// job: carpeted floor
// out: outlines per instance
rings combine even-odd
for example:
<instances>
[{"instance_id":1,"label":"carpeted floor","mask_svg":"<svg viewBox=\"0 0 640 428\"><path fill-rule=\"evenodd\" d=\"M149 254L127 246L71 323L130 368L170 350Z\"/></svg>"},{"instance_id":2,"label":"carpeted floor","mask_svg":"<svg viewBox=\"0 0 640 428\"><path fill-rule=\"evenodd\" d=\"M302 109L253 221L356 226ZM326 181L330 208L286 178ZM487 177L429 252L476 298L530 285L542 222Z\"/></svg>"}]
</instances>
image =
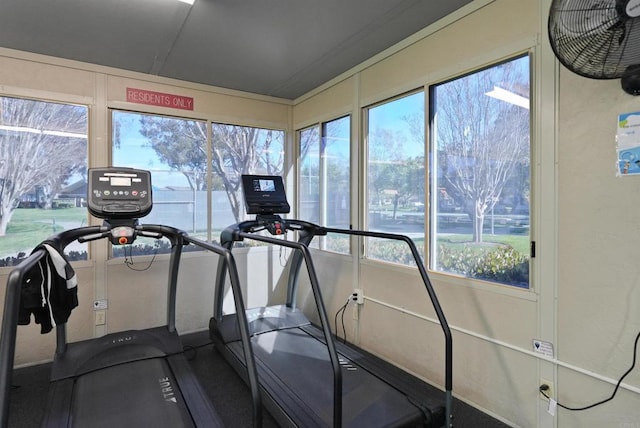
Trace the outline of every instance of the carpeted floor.
<instances>
[{"instance_id":1,"label":"carpeted floor","mask_svg":"<svg viewBox=\"0 0 640 428\"><path fill-rule=\"evenodd\" d=\"M249 390L239 377L210 343L207 334L203 332L184 336L183 340L193 369L226 426L231 427L244 428L252 426L252 416ZM9 428L29 428L39 426L42 412L46 404L49 374L51 363L15 370L13 376L13 388L11 398ZM454 398L454 427L501 428L508 426L499 421ZM263 412L263 428L277 427L276 422L267 412Z\"/></svg>"}]
</instances>

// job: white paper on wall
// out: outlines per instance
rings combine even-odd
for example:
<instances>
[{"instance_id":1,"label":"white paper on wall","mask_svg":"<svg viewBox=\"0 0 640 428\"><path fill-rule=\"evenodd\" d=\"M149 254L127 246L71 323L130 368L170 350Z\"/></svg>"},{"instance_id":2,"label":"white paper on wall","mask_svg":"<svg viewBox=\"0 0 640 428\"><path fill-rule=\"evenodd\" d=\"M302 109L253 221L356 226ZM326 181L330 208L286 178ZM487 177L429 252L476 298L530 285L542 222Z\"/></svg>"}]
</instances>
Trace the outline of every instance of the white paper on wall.
<instances>
[{"instance_id":1,"label":"white paper on wall","mask_svg":"<svg viewBox=\"0 0 640 428\"><path fill-rule=\"evenodd\" d=\"M623 113L618 116L618 121L616 139L617 161L617 176L627 176L640 174L640 112Z\"/></svg>"}]
</instances>

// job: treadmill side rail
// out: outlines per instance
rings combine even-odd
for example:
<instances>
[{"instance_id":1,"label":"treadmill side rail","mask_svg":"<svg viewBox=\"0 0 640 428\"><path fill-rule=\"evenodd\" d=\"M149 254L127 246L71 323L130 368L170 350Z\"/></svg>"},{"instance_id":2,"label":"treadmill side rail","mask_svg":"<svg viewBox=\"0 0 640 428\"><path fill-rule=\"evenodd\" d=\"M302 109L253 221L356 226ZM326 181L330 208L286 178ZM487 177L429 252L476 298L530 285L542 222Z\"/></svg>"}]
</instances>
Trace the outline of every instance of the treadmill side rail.
<instances>
[{"instance_id":1,"label":"treadmill side rail","mask_svg":"<svg viewBox=\"0 0 640 428\"><path fill-rule=\"evenodd\" d=\"M249 239L297 249L289 260L286 308L295 310L299 274L303 261L307 265L312 291L319 311L321 326L306 325L294 326L285 325L285 320L269 320L270 327L256 327L252 334L252 342L256 350L257 365L267 406L284 414L277 421L294 426L309 426L316 423L338 427L343 423L353 426L364 423L368 426L415 426L416 422L410 414L416 411L423 415L419 425L429 427L453 427L452 394L452 336L446 319L416 246L409 237L397 234L323 227L299 220L258 215L255 220L250 220L227 227L221 234L220 241L225 248L232 249L235 242ZM410 249L433 307L440 323L444 337L445 383L444 391L422 382L397 368L363 351L336 343L331 330L327 334L322 314L325 310L308 248L314 237L331 233L380 238L406 242ZM333 375L340 379L342 393L334 392L333 423L317 416L319 411L310 409L318 406L298 400L296 405L291 398L305 395L307 400L318 401L318 389L315 394L304 394L301 386L295 391L291 385L302 379L302 375L287 378L288 367L295 366L301 370L317 363L321 358L312 358L308 355L295 363L291 361L282 365L275 356L277 347L283 344L287 335L299 336L300 329L322 343L332 360L334 355L340 360L340 372ZM351 364L362 365L352 370L366 371L403 394L414 407L406 416L391 417L387 424L382 417L362 418L354 413L359 405L345 404L351 397L345 398L353 384L349 385L340 373L346 377L351 369L344 366ZM210 336L236 370L244 370L243 358L234 341L233 320L245 318L234 314L223 315L222 298L224 294L225 271L223 265L219 265L216 280L214 315L210 322ZM277 221L279 234L289 231L298 232L298 247L290 241L255 234L265 229L273 233L268 221ZM359 402L363 413L374 407L368 405L367 391L359 391L364 395ZM256 313L267 312L279 306L248 310L244 316L250 318ZM289 348L281 352L283 360L302 350ZM320 381L304 381L317 388ZM257 344L265 340L264 353ZM315 378L326 380L329 372ZM321 407L326 410L330 405L325 402ZM343 410L350 413L349 417L343 414Z\"/></svg>"},{"instance_id":2,"label":"treadmill side rail","mask_svg":"<svg viewBox=\"0 0 640 428\"><path fill-rule=\"evenodd\" d=\"M91 418L91 426L99 425L94 411L108 401L109 392L122 395L122 391L117 388L102 388L94 382L117 381L121 372L129 370L132 375L144 372L147 365L167 368L157 372L148 392L145 387L127 401L135 402L141 396L160 396L164 393L175 393L175 404L168 395L168 410L172 407L180 412L165 413L157 408L158 419L152 426L184 426L223 427L222 422L184 357L181 342L175 328L175 300L181 248L188 243L197 245L220 256L230 268L230 274L235 287L239 287L237 270L230 251L220 246L188 237L184 232L168 226L135 224L136 231L170 238L172 249L168 279L168 294L167 325L145 330L131 330L84 341L67 344L64 322L56 326L57 343L48 403L45 408L42 425L48 427L68 427L81 422L83 417ZM0 427L5 428L9 422L9 406L22 282L25 273L36 266L45 253L41 250L35 252L12 270L8 277L0 345ZM86 227L68 230L49 238L59 243L61 248L85 236L94 239L109 237L109 225ZM261 403L251 350L248 344L248 331L246 325L241 328L240 339L247 343L249 359L249 378L254 379L252 387L254 426L262 427ZM102 415L107 426L142 426L135 417L115 422L108 417L109 411ZM79 402L88 399L95 402L84 410ZM137 412L152 414L155 409L147 408ZM122 380L128 380L126 373ZM144 425L152 420L147 418ZM147 373L156 373L150 369Z\"/></svg>"}]
</instances>

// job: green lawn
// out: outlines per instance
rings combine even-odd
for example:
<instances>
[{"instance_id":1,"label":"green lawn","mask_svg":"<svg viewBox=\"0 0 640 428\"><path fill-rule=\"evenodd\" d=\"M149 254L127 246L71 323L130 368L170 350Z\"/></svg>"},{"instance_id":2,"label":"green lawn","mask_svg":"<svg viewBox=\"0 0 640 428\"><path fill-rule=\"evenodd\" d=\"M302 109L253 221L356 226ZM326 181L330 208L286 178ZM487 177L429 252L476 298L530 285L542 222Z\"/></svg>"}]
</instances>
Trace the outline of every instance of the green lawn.
<instances>
[{"instance_id":1,"label":"green lawn","mask_svg":"<svg viewBox=\"0 0 640 428\"><path fill-rule=\"evenodd\" d=\"M523 254L529 254L530 250L530 239L528 235L502 234L496 234L492 235L487 233L483 234L483 242L478 244L474 244L472 240L472 235L468 234L438 234L438 244L452 247L459 246L461 247L465 245L478 245L478 246L495 244L508 245L512 247L519 252Z\"/></svg>"},{"instance_id":2,"label":"green lawn","mask_svg":"<svg viewBox=\"0 0 640 428\"><path fill-rule=\"evenodd\" d=\"M49 236L62 230L83 226L87 224L87 208L74 208L52 209L47 210L35 208L23 208L16 210L8 227L6 236L0 237L0 258L4 258L20 251L28 253L34 247ZM478 246L489 246L493 244L499 244L508 245L514 248L522 254L529 254L530 239L528 235L504 234L492 234L484 233L484 243ZM438 244L454 247L462 247L466 244L472 244L470 234L453 233L449 234L441 233L438 237ZM423 239L413 238L418 248L422 251ZM331 249L348 252L348 240L345 248ZM214 239L218 239L219 233L214 233Z\"/></svg>"},{"instance_id":3,"label":"green lawn","mask_svg":"<svg viewBox=\"0 0 640 428\"><path fill-rule=\"evenodd\" d=\"M7 228L7 232L5 236L0 237L0 259L12 255L19 251L30 252L32 248L48 237L62 230L83 226L87 224L87 212L86 208L43 209L33 208L22 208L16 210Z\"/></svg>"}]
</instances>

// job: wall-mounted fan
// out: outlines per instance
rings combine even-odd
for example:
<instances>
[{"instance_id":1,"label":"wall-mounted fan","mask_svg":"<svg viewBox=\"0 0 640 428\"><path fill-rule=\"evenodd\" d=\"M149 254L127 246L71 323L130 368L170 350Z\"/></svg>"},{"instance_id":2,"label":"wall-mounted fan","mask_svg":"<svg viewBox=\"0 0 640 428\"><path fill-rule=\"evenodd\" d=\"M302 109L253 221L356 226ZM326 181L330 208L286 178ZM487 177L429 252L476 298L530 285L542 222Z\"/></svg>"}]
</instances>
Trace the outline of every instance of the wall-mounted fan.
<instances>
[{"instance_id":1,"label":"wall-mounted fan","mask_svg":"<svg viewBox=\"0 0 640 428\"><path fill-rule=\"evenodd\" d=\"M599 79L608 79L621 78L622 88L629 94L640 95L640 0L553 0L551 5L548 26L551 47L561 63L570 70L585 77Z\"/></svg>"}]
</instances>

